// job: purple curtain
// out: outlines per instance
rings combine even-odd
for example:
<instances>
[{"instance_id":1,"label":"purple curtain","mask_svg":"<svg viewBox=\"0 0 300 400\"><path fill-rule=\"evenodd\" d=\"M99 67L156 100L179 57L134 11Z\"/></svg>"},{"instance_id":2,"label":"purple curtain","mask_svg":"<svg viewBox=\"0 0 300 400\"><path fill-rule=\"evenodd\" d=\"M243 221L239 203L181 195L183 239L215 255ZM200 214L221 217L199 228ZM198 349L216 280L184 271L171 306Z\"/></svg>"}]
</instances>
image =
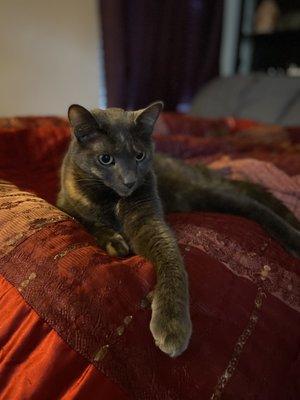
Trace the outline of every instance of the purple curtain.
<instances>
[{"instance_id":1,"label":"purple curtain","mask_svg":"<svg viewBox=\"0 0 300 400\"><path fill-rule=\"evenodd\" d=\"M223 4L222 0L100 0L108 102L108 106L112 106L133 109L142 107L155 100L164 100L166 110L175 110L181 103L189 103L197 90L207 81L217 75L218 67Z\"/></svg>"}]
</instances>

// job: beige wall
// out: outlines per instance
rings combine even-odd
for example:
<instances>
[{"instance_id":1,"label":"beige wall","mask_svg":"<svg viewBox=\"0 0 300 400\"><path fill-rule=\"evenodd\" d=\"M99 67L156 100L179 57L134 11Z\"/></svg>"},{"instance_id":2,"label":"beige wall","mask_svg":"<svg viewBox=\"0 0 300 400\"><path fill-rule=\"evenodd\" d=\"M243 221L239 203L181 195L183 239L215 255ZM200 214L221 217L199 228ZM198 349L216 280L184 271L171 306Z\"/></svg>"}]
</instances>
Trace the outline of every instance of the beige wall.
<instances>
[{"instance_id":1,"label":"beige wall","mask_svg":"<svg viewBox=\"0 0 300 400\"><path fill-rule=\"evenodd\" d=\"M74 103L80 103L87 106L96 106L99 102L99 41L98 18L96 0L0 0L0 116L48 114L64 115L69 104Z\"/></svg>"}]
</instances>

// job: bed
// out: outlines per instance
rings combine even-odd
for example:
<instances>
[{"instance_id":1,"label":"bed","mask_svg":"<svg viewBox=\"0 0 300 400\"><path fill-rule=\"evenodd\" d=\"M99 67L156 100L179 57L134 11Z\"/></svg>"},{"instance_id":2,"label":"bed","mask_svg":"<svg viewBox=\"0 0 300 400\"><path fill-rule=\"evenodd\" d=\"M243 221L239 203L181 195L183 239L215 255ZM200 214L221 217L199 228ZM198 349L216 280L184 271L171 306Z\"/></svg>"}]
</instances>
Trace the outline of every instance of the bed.
<instances>
[{"instance_id":1,"label":"bed","mask_svg":"<svg viewBox=\"0 0 300 400\"><path fill-rule=\"evenodd\" d=\"M0 119L0 399L20 400L27 399L135 399L139 400L258 399L298 399L300 395L300 262L289 254L256 223L240 217L210 213L171 214L166 217L175 232L189 275L193 332L190 346L184 354L173 360L155 347L148 327L151 313L148 296L155 284L155 275L151 264L137 256L121 259L109 257L79 223L54 207L59 181L59 167L70 137L67 120L57 117L24 117ZM157 123L154 136L157 150L192 163L201 161L231 178L246 179L263 184L300 218L300 128L287 128L231 118L207 119L165 112Z\"/></svg>"}]
</instances>

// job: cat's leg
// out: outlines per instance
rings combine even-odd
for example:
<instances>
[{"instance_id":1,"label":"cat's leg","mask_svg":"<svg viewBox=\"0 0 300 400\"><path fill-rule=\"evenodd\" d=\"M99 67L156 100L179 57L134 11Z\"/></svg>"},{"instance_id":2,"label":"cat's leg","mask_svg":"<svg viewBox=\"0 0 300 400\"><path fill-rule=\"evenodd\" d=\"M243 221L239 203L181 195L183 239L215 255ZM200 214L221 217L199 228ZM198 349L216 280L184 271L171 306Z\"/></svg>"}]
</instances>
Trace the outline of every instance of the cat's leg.
<instances>
[{"instance_id":1,"label":"cat's leg","mask_svg":"<svg viewBox=\"0 0 300 400\"><path fill-rule=\"evenodd\" d=\"M119 216L123 224L124 231L129 238L135 253L140 255L152 262L156 270L157 278L157 283L152 298L152 316L150 324L150 328L156 344L162 351L173 357L180 355L187 347L191 336L192 328L189 311L189 302L188 281L187 276L181 256L175 239L171 231L164 221L161 213L159 200L156 198L149 200L142 199L137 196L131 196L130 200L125 199L120 202L119 207Z\"/></svg>"},{"instance_id":2,"label":"cat's leg","mask_svg":"<svg viewBox=\"0 0 300 400\"><path fill-rule=\"evenodd\" d=\"M100 247L104 250L110 255L114 257L122 257L127 256L130 252L130 248L127 239L119 232L112 227L111 224L106 223L103 221L99 220L99 216L91 218L89 217L93 215L93 211L81 206L81 214L77 211L70 201L68 201L66 197L60 196L57 202L57 206L63 211L67 213L72 216L80 222L95 238ZM93 221L97 219L99 221L96 223Z\"/></svg>"}]
</instances>

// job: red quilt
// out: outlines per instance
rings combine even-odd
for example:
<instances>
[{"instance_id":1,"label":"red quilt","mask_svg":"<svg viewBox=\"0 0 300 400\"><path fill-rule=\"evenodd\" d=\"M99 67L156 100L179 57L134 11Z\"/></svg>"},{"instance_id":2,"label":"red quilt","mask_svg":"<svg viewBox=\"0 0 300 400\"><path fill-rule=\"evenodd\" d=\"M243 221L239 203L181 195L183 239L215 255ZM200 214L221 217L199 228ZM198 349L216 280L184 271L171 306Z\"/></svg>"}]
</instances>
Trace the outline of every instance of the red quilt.
<instances>
[{"instance_id":1,"label":"red quilt","mask_svg":"<svg viewBox=\"0 0 300 400\"><path fill-rule=\"evenodd\" d=\"M194 328L190 346L184 354L176 359L170 359L155 347L149 330L150 312L147 295L153 288L155 277L152 266L137 256L121 260L110 257L95 245L93 238L82 229L78 223L53 206L58 186L58 170L69 139L69 130L65 119L49 118L2 119L0 123L0 243L0 399L136 399L140 400L223 399L298 399L300 395L300 262L290 255L257 224L247 219L226 215L202 213L169 215L168 219L176 233L189 275L191 298L191 315ZM246 179L262 183L284 202L299 218L300 196L300 164L299 160L300 130L279 128L230 119L213 121L166 113L158 123L155 136L157 149L192 162L201 160L231 177Z\"/></svg>"}]
</instances>

